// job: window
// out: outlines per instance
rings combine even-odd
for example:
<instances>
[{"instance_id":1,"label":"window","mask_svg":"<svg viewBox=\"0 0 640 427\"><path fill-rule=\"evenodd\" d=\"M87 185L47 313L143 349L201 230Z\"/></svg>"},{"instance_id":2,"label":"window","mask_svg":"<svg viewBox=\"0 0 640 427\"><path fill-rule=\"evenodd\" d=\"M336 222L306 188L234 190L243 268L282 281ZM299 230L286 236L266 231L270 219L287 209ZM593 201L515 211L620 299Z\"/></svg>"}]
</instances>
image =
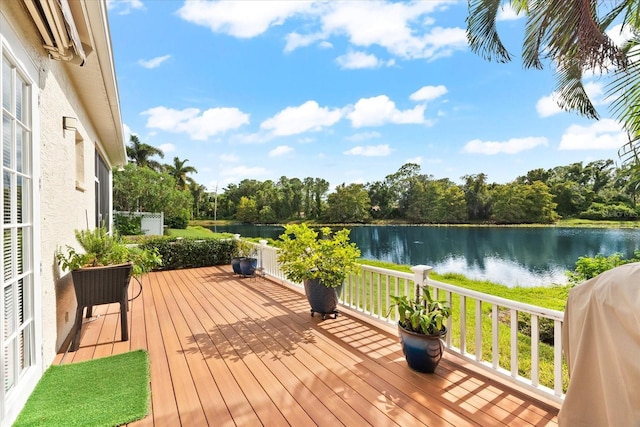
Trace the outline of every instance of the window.
<instances>
[{"instance_id":1,"label":"window","mask_svg":"<svg viewBox=\"0 0 640 427\"><path fill-rule=\"evenodd\" d=\"M98 150L95 150L95 190L96 204L95 208L96 214L96 227L105 226L109 231L111 222L110 213L110 199L109 170Z\"/></svg>"},{"instance_id":2,"label":"window","mask_svg":"<svg viewBox=\"0 0 640 427\"><path fill-rule=\"evenodd\" d=\"M75 131L75 173L76 177L75 184L77 190L82 191L86 191L85 183L84 148L84 141L81 136L79 132Z\"/></svg>"},{"instance_id":3,"label":"window","mask_svg":"<svg viewBox=\"0 0 640 427\"><path fill-rule=\"evenodd\" d=\"M33 217L32 122L31 85L25 75L8 54L3 51L1 74L2 122L1 126L2 140L2 149L0 153L1 174L0 179L3 190L1 197L2 211L2 256L1 260L2 280L2 288L0 308L0 359L2 366L1 376L3 385L2 394L5 398L19 385L22 373L35 363L35 327L33 319L34 295L33 244Z\"/></svg>"}]
</instances>

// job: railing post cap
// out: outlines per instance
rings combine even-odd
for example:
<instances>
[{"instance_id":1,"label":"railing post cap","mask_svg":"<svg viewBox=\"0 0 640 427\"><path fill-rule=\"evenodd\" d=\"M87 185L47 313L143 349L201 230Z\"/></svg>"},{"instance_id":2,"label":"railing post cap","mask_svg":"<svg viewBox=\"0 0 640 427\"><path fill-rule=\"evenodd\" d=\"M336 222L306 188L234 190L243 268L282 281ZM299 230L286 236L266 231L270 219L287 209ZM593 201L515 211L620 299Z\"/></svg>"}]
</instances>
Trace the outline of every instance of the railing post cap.
<instances>
[{"instance_id":1,"label":"railing post cap","mask_svg":"<svg viewBox=\"0 0 640 427\"><path fill-rule=\"evenodd\" d=\"M266 246L268 242L268 241L264 239L260 239L262 240L259 240L259 242L262 246Z\"/></svg>"},{"instance_id":2,"label":"railing post cap","mask_svg":"<svg viewBox=\"0 0 640 427\"><path fill-rule=\"evenodd\" d=\"M432 266L424 265L416 265L409 268L415 273L429 271L433 269L433 267Z\"/></svg>"},{"instance_id":3,"label":"railing post cap","mask_svg":"<svg viewBox=\"0 0 640 427\"><path fill-rule=\"evenodd\" d=\"M240 238L240 234L235 234L233 235L235 240L239 240Z\"/></svg>"}]
</instances>

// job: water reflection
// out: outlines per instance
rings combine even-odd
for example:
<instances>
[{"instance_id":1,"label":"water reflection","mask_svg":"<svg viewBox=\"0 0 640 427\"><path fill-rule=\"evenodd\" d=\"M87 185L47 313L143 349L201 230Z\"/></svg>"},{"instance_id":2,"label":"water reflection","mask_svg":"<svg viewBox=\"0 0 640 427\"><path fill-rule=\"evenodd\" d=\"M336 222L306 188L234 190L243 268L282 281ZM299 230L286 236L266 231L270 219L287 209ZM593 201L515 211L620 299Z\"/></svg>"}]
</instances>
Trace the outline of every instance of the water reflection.
<instances>
[{"instance_id":1,"label":"water reflection","mask_svg":"<svg viewBox=\"0 0 640 427\"><path fill-rule=\"evenodd\" d=\"M473 279L488 280L510 286L535 286L566 282L565 271L573 268L579 256L609 255L618 251L626 257L633 256L634 251L640 249L640 229L598 229L545 227L462 227L420 226L353 226L351 230L351 238L361 250L363 258L380 260L401 264L430 264L439 273L452 272L462 274ZM276 238L282 233L283 227L263 226L241 226L217 226L218 231L227 231L247 236Z\"/></svg>"}]
</instances>

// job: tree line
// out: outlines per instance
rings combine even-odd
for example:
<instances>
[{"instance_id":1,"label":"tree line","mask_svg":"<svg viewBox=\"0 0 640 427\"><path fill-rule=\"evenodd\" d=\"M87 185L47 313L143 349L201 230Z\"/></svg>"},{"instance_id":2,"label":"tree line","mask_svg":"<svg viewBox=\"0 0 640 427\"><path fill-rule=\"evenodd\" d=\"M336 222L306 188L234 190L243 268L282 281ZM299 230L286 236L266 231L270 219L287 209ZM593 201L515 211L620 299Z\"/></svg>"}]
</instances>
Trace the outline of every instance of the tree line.
<instances>
[{"instance_id":1,"label":"tree line","mask_svg":"<svg viewBox=\"0 0 640 427\"><path fill-rule=\"evenodd\" d=\"M439 224L470 223L522 224L531 223L552 223L562 218L617 219L635 219L639 216L636 203L640 178L632 166L616 167L613 160L600 160L584 164L580 162L548 169L534 169L506 184L490 183L485 173L461 176L462 184L457 184L447 178L441 179L422 173L420 164L408 163L382 180L364 184L340 184L330 193L327 180L316 178L303 179L282 177L276 182L245 179L237 184L229 185L218 198L217 216L249 223L270 223L304 219L335 223L365 223L377 220L395 220L413 223Z\"/></svg>"},{"instance_id":2,"label":"tree line","mask_svg":"<svg viewBox=\"0 0 640 427\"><path fill-rule=\"evenodd\" d=\"M506 224L552 223L561 218L613 219L628 220L638 219L637 197L640 186L640 167L631 165L616 166L613 160L600 160L587 163L579 162L547 169L534 169L506 184L491 183L485 173L462 176L460 185L447 178L439 179L421 171L421 165L408 162L382 180L361 184L339 184L331 192L330 183L326 179L307 177L303 179L282 176L277 181L248 179L229 185L220 193L210 192L191 177L198 171L176 156L169 166L151 159L155 156L164 157L159 149L143 143L134 135L127 149L130 162L122 171L114 172L114 208L123 211L164 211L169 227L185 227L189 219L228 219L248 223L280 223L295 220L305 220L332 223L366 223L383 220L424 224L487 223Z\"/></svg>"}]
</instances>

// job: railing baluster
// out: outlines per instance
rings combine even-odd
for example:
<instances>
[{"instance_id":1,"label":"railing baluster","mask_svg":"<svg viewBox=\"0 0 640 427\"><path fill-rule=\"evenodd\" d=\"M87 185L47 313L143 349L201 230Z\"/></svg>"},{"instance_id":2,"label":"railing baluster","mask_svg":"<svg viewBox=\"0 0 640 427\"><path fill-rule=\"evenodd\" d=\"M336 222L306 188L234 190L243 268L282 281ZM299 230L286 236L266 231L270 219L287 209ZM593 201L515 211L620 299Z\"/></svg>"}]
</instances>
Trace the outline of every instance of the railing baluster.
<instances>
[{"instance_id":1,"label":"railing baluster","mask_svg":"<svg viewBox=\"0 0 640 427\"><path fill-rule=\"evenodd\" d=\"M492 328L492 367L496 370L499 366L499 329L498 322L499 318L498 314L498 307L496 304L492 304L492 315L491 320Z\"/></svg>"},{"instance_id":2,"label":"railing baluster","mask_svg":"<svg viewBox=\"0 0 640 427\"><path fill-rule=\"evenodd\" d=\"M482 360L482 302L480 299L476 299L475 302L475 353L477 362Z\"/></svg>"},{"instance_id":3,"label":"railing baluster","mask_svg":"<svg viewBox=\"0 0 640 427\"><path fill-rule=\"evenodd\" d=\"M518 334L518 311L514 309L510 309L510 344L511 356L510 360L511 370L511 376L516 379L518 375Z\"/></svg>"},{"instance_id":4,"label":"railing baluster","mask_svg":"<svg viewBox=\"0 0 640 427\"><path fill-rule=\"evenodd\" d=\"M556 319L554 322L554 391L557 396L561 396L563 392L562 369L563 360L562 349L562 322Z\"/></svg>"},{"instance_id":5,"label":"railing baluster","mask_svg":"<svg viewBox=\"0 0 640 427\"><path fill-rule=\"evenodd\" d=\"M467 310L466 306L467 298L466 296L461 296L460 301L460 350L462 354L467 354L466 347L466 314Z\"/></svg>"},{"instance_id":6,"label":"railing baluster","mask_svg":"<svg viewBox=\"0 0 640 427\"><path fill-rule=\"evenodd\" d=\"M531 313L531 379L532 385L537 386L539 383L539 319L537 315Z\"/></svg>"}]
</instances>

